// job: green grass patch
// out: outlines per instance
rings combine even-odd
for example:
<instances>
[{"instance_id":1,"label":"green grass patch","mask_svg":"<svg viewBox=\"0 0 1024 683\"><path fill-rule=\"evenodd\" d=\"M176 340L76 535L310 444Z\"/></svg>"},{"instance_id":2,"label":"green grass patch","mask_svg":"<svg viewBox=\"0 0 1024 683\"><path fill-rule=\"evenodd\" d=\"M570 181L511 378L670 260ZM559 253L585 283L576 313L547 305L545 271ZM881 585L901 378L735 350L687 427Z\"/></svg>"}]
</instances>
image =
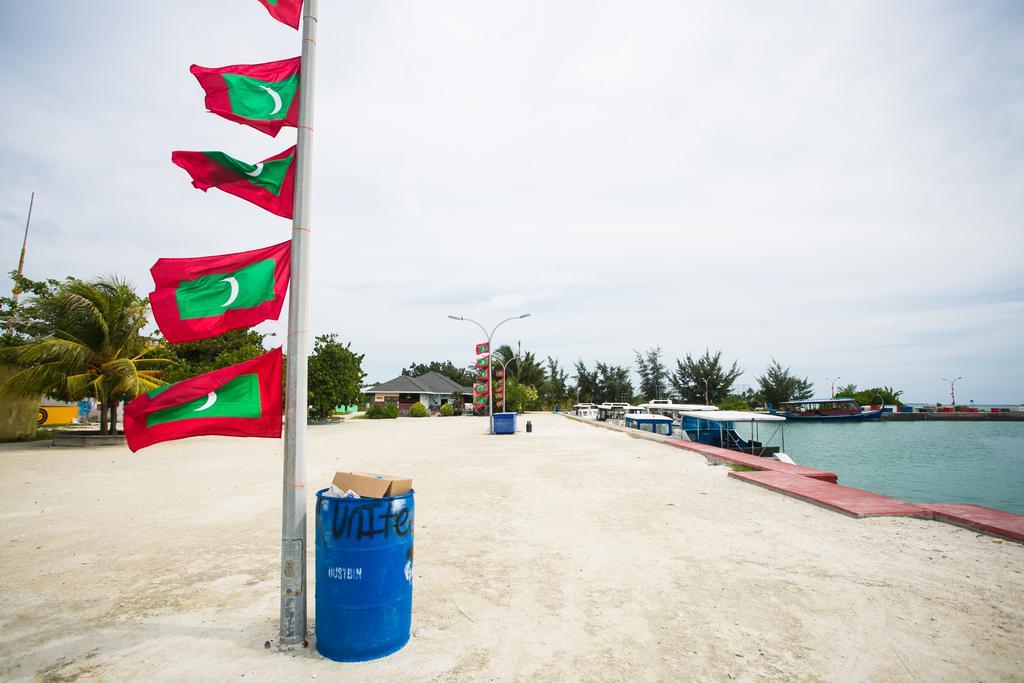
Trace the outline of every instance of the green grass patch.
<instances>
[{"instance_id":1,"label":"green grass patch","mask_svg":"<svg viewBox=\"0 0 1024 683\"><path fill-rule=\"evenodd\" d=\"M737 472L744 472L761 471L760 468L744 464L739 464L735 463L729 465L730 469Z\"/></svg>"}]
</instances>

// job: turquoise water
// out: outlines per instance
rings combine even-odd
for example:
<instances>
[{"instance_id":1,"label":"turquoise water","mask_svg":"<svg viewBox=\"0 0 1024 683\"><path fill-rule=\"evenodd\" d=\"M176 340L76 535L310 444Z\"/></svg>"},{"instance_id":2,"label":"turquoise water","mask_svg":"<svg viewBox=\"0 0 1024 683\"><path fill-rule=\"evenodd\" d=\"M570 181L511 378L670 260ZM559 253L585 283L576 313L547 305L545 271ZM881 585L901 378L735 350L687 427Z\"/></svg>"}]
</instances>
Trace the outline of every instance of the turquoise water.
<instances>
[{"instance_id":1,"label":"turquoise water","mask_svg":"<svg viewBox=\"0 0 1024 683\"><path fill-rule=\"evenodd\" d=\"M972 503L1024 514L1024 422L988 423L954 422L871 422L829 424L787 422L785 426L785 451L796 463L835 472L840 484L855 487L917 503ZM760 433L763 438L769 434L762 426ZM768 443L776 445L780 442L777 436Z\"/></svg>"}]
</instances>

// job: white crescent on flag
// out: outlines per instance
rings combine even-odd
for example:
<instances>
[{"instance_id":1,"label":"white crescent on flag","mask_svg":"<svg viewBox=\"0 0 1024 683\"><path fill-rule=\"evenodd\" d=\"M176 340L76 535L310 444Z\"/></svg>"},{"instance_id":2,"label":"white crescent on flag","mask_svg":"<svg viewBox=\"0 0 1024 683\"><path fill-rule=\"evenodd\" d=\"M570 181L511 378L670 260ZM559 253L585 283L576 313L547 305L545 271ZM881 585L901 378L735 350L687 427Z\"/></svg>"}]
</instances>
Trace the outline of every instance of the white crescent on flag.
<instances>
[{"instance_id":1,"label":"white crescent on flag","mask_svg":"<svg viewBox=\"0 0 1024 683\"><path fill-rule=\"evenodd\" d=\"M206 410L211 407L216 403L217 399L217 395L215 391L211 391L207 396L206 402L201 406L197 408L194 412L198 412Z\"/></svg>"},{"instance_id":2,"label":"white crescent on flag","mask_svg":"<svg viewBox=\"0 0 1024 683\"><path fill-rule=\"evenodd\" d=\"M274 108L269 115L274 115L280 112L282 108L282 101L278 93L269 87L267 86L258 86L263 89L270 95L274 102Z\"/></svg>"},{"instance_id":3,"label":"white crescent on flag","mask_svg":"<svg viewBox=\"0 0 1024 683\"><path fill-rule=\"evenodd\" d=\"M226 302L220 307L226 307L231 305L238 297L240 290L239 284L236 278L232 277L222 278L221 282L227 282L231 288L230 295Z\"/></svg>"}]
</instances>

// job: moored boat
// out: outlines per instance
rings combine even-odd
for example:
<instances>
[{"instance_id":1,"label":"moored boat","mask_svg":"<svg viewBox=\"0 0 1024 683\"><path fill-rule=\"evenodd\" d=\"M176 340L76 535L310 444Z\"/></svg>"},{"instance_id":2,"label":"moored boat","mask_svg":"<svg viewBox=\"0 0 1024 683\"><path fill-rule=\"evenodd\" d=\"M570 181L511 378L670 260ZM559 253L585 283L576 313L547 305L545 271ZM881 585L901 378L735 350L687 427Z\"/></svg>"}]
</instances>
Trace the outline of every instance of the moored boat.
<instances>
[{"instance_id":1,"label":"moored boat","mask_svg":"<svg viewBox=\"0 0 1024 683\"><path fill-rule=\"evenodd\" d=\"M717 411L685 411L681 413L682 429L691 441L764 457L770 457L788 462L792 462L783 452L785 445L783 428L786 418L776 415L743 411L719 410ZM749 423L750 439L743 439L736 431L736 422ZM762 440L759 428L766 423L774 423L775 431ZM778 434L781 439L781 446L769 446L764 442L773 439Z\"/></svg>"},{"instance_id":2,"label":"moored boat","mask_svg":"<svg viewBox=\"0 0 1024 683\"><path fill-rule=\"evenodd\" d=\"M854 421L876 419L881 417L883 409L865 410L853 399L845 398L834 398L830 399L814 399L781 403L772 414L778 415L790 420L801 421L813 420L818 421Z\"/></svg>"}]
</instances>

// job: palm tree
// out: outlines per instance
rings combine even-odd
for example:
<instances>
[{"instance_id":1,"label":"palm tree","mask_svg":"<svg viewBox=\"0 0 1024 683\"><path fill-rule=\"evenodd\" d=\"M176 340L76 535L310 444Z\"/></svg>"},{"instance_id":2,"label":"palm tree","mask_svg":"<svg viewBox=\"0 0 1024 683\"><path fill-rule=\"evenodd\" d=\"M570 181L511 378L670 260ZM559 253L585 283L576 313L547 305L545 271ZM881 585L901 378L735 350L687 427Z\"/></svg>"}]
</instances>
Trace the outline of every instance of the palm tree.
<instances>
[{"instance_id":1,"label":"palm tree","mask_svg":"<svg viewBox=\"0 0 1024 683\"><path fill-rule=\"evenodd\" d=\"M95 398L101 405L100 434L116 433L118 403L165 384L159 377L160 368L174 362L167 359L145 357L158 347L140 332L148 322L146 300L138 296L126 281L109 276L90 283L72 279L61 285L52 296L38 298L31 302L35 317L43 321L45 333L22 345L3 349L3 358L24 368L0 387L0 394L15 398L47 395L59 400L74 401L89 397Z\"/></svg>"}]
</instances>

